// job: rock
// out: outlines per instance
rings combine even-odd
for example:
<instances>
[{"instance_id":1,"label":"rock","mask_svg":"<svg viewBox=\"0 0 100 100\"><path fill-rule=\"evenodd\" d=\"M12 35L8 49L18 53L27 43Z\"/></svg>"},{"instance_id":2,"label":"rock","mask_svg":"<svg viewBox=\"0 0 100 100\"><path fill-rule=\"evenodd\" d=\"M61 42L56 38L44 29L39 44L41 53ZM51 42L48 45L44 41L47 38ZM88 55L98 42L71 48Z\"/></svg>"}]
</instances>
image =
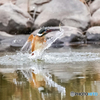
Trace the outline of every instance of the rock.
<instances>
[{"instance_id":1,"label":"rock","mask_svg":"<svg viewBox=\"0 0 100 100\"><path fill-rule=\"evenodd\" d=\"M25 34L30 32L32 28L33 24L31 16L26 12L22 11L21 9L14 5L10 3L7 3L1 6L0 7L0 31L4 31L11 34Z\"/></svg>"},{"instance_id":2,"label":"rock","mask_svg":"<svg viewBox=\"0 0 100 100\"><path fill-rule=\"evenodd\" d=\"M14 35L11 35L5 32L1 31L0 32L0 41L5 39L9 37L12 37Z\"/></svg>"},{"instance_id":3,"label":"rock","mask_svg":"<svg viewBox=\"0 0 100 100\"><path fill-rule=\"evenodd\" d=\"M52 0L0 0L0 5L2 5L6 3L10 3L10 2L22 9L24 11L33 11L34 9L34 7L38 6L37 12L41 12L41 11L46 3L50 2Z\"/></svg>"},{"instance_id":4,"label":"rock","mask_svg":"<svg viewBox=\"0 0 100 100\"><path fill-rule=\"evenodd\" d=\"M9 0L0 0L0 5L2 5L9 2L7 1Z\"/></svg>"},{"instance_id":5,"label":"rock","mask_svg":"<svg viewBox=\"0 0 100 100\"><path fill-rule=\"evenodd\" d=\"M6 3L10 3L10 2L14 4L16 4L14 3L18 0L0 0L0 5L2 5Z\"/></svg>"},{"instance_id":6,"label":"rock","mask_svg":"<svg viewBox=\"0 0 100 100\"><path fill-rule=\"evenodd\" d=\"M85 4L87 2L84 0L79 0Z\"/></svg>"},{"instance_id":7,"label":"rock","mask_svg":"<svg viewBox=\"0 0 100 100\"><path fill-rule=\"evenodd\" d=\"M2 40L1 43L2 44L7 44L11 46L12 47L22 47L25 43L26 42L28 37L30 36L28 35L19 35L11 37L10 37Z\"/></svg>"},{"instance_id":8,"label":"rock","mask_svg":"<svg viewBox=\"0 0 100 100\"><path fill-rule=\"evenodd\" d=\"M100 26L94 26L96 27L92 27L88 29L86 33L87 37L87 41L92 41L93 42L100 41Z\"/></svg>"},{"instance_id":9,"label":"rock","mask_svg":"<svg viewBox=\"0 0 100 100\"><path fill-rule=\"evenodd\" d=\"M61 0L63 1L59 0L52 0L50 3L46 4L46 5L42 11L36 19L35 22L35 24L39 26L43 26L43 24L45 25L48 20L52 20L53 19L61 21L64 25L69 26L77 27L80 28L84 29L88 26L90 18L90 13L87 9L87 7L81 2L77 0ZM52 25L54 24L53 22Z\"/></svg>"},{"instance_id":10,"label":"rock","mask_svg":"<svg viewBox=\"0 0 100 100\"><path fill-rule=\"evenodd\" d=\"M22 10L27 12L28 10L28 6L29 6L28 4L28 0L16 0L16 1L15 5L22 9Z\"/></svg>"},{"instance_id":11,"label":"rock","mask_svg":"<svg viewBox=\"0 0 100 100\"><path fill-rule=\"evenodd\" d=\"M57 39L52 45L51 47L55 48L59 48L64 47L64 42L59 39Z\"/></svg>"},{"instance_id":12,"label":"rock","mask_svg":"<svg viewBox=\"0 0 100 100\"><path fill-rule=\"evenodd\" d=\"M0 36L11 37L13 37L13 35L11 35L5 32L1 31L0 32Z\"/></svg>"},{"instance_id":13,"label":"rock","mask_svg":"<svg viewBox=\"0 0 100 100\"><path fill-rule=\"evenodd\" d=\"M44 26L42 27L46 27L53 26L51 27L55 26L53 27L58 26L59 26L59 24L63 25L61 21L56 19L51 19L47 21L47 22L42 24L41 27Z\"/></svg>"},{"instance_id":14,"label":"rock","mask_svg":"<svg viewBox=\"0 0 100 100\"><path fill-rule=\"evenodd\" d=\"M89 5L95 0L79 0L82 2L87 5L88 4Z\"/></svg>"},{"instance_id":15,"label":"rock","mask_svg":"<svg viewBox=\"0 0 100 100\"><path fill-rule=\"evenodd\" d=\"M50 2L52 0L17 0L16 3L16 5L22 9L22 10L27 11L33 11L34 9L35 6L37 11L37 12L41 12L45 5L46 4ZM38 7L37 8L37 6L38 6Z\"/></svg>"},{"instance_id":16,"label":"rock","mask_svg":"<svg viewBox=\"0 0 100 100\"><path fill-rule=\"evenodd\" d=\"M92 14L97 10L100 8L100 0L93 0L95 1L91 3L90 8L91 14Z\"/></svg>"},{"instance_id":17,"label":"rock","mask_svg":"<svg viewBox=\"0 0 100 100\"><path fill-rule=\"evenodd\" d=\"M6 51L10 46L9 44L5 44L4 46L4 44L0 44L0 52Z\"/></svg>"},{"instance_id":18,"label":"rock","mask_svg":"<svg viewBox=\"0 0 100 100\"><path fill-rule=\"evenodd\" d=\"M91 20L91 26L99 26L100 24L100 9L99 9L92 15Z\"/></svg>"},{"instance_id":19,"label":"rock","mask_svg":"<svg viewBox=\"0 0 100 100\"><path fill-rule=\"evenodd\" d=\"M1 41L9 38L13 37L13 35L11 35L5 32L1 31L0 32L0 52L6 51L6 50L10 48L10 46L7 42L7 44L2 44Z\"/></svg>"},{"instance_id":20,"label":"rock","mask_svg":"<svg viewBox=\"0 0 100 100\"><path fill-rule=\"evenodd\" d=\"M87 31L87 33L92 34L100 34L100 26L96 26L89 28Z\"/></svg>"}]
</instances>

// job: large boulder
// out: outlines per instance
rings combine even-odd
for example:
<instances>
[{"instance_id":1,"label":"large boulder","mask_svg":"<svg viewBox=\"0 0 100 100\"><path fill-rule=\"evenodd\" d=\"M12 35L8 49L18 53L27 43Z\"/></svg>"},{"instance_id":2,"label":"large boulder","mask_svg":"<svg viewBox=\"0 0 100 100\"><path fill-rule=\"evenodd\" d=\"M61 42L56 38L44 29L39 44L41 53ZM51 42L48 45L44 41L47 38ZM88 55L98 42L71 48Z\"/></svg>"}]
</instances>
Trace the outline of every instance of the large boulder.
<instances>
[{"instance_id":1,"label":"large boulder","mask_svg":"<svg viewBox=\"0 0 100 100\"><path fill-rule=\"evenodd\" d=\"M11 34L25 34L30 32L32 28L33 24L31 16L26 12L22 11L21 9L14 5L10 3L7 3L1 6L0 7L0 31L4 31Z\"/></svg>"},{"instance_id":2,"label":"large boulder","mask_svg":"<svg viewBox=\"0 0 100 100\"><path fill-rule=\"evenodd\" d=\"M18 0L0 0L0 5L2 5L6 3L10 3L10 2L14 4L16 4L14 3Z\"/></svg>"},{"instance_id":3,"label":"large boulder","mask_svg":"<svg viewBox=\"0 0 100 100\"><path fill-rule=\"evenodd\" d=\"M88 29L86 33L87 37L87 42L91 41L91 43L100 41L100 26L94 26L96 27L92 27Z\"/></svg>"},{"instance_id":4,"label":"large boulder","mask_svg":"<svg viewBox=\"0 0 100 100\"><path fill-rule=\"evenodd\" d=\"M10 46L7 44L3 45L5 44L0 44L0 52L7 51L7 50Z\"/></svg>"},{"instance_id":5,"label":"large boulder","mask_svg":"<svg viewBox=\"0 0 100 100\"><path fill-rule=\"evenodd\" d=\"M10 46L13 47L22 47L25 43L26 42L28 37L30 36L28 35L14 35L14 36L6 38L5 37L2 41L1 39L1 44L4 45L5 45L5 44Z\"/></svg>"},{"instance_id":6,"label":"large boulder","mask_svg":"<svg viewBox=\"0 0 100 100\"><path fill-rule=\"evenodd\" d=\"M10 37L14 36L12 35L2 31L0 31L0 36Z\"/></svg>"},{"instance_id":7,"label":"large boulder","mask_svg":"<svg viewBox=\"0 0 100 100\"><path fill-rule=\"evenodd\" d=\"M94 12L91 18L91 26L100 26L100 8L95 12Z\"/></svg>"},{"instance_id":8,"label":"large boulder","mask_svg":"<svg viewBox=\"0 0 100 100\"><path fill-rule=\"evenodd\" d=\"M40 11L42 11L39 15L35 21L35 24L41 27L42 25L43 27L45 23L49 20L56 19L54 20L59 20L65 25L77 27L83 29L85 29L88 25L90 18L90 13L85 5L81 2L77 0L52 0L50 3L46 4L42 10Z\"/></svg>"},{"instance_id":9,"label":"large boulder","mask_svg":"<svg viewBox=\"0 0 100 100\"><path fill-rule=\"evenodd\" d=\"M2 51L6 51L9 47L10 49L10 45L8 43L4 44L1 43L2 40L7 40L5 39L12 38L14 36L12 35L11 35L5 32L1 31L0 32L0 53Z\"/></svg>"},{"instance_id":10,"label":"large boulder","mask_svg":"<svg viewBox=\"0 0 100 100\"><path fill-rule=\"evenodd\" d=\"M28 35L11 35L5 32L1 31L0 32L0 51L16 51L16 50L21 48L25 43L26 42L28 37L30 36Z\"/></svg>"},{"instance_id":11,"label":"large boulder","mask_svg":"<svg viewBox=\"0 0 100 100\"><path fill-rule=\"evenodd\" d=\"M97 10L100 8L100 0L95 0L93 1L95 2L91 3L90 8L91 14L92 14Z\"/></svg>"},{"instance_id":12,"label":"large boulder","mask_svg":"<svg viewBox=\"0 0 100 100\"><path fill-rule=\"evenodd\" d=\"M16 4L14 5L16 5L22 9L22 10L27 11L33 11L34 9L34 7L36 7L36 11L39 12L41 12L43 8L45 5L46 4L50 2L52 0L16 0ZM37 6L38 6L38 7L37 8Z\"/></svg>"},{"instance_id":13,"label":"large boulder","mask_svg":"<svg viewBox=\"0 0 100 100\"><path fill-rule=\"evenodd\" d=\"M0 32L0 44L1 42L1 41L10 37L13 37L13 35L11 35L5 32L1 31Z\"/></svg>"},{"instance_id":14,"label":"large boulder","mask_svg":"<svg viewBox=\"0 0 100 100\"><path fill-rule=\"evenodd\" d=\"M0 0L0 5L2 5L9 2L7 1L9 0Z\"/></svg>"},{"instance_id":15,"label":"large boulder","mask_svg":"<svg viewBox=\"0 0 100 100\"><path fill-rule=\"evenodd\" d=\"M28 11L28 5L29 7L28 1L30 0L16 0L16 1L15 5L22 9L24 11Z\"/></svg>"}]
</instances>

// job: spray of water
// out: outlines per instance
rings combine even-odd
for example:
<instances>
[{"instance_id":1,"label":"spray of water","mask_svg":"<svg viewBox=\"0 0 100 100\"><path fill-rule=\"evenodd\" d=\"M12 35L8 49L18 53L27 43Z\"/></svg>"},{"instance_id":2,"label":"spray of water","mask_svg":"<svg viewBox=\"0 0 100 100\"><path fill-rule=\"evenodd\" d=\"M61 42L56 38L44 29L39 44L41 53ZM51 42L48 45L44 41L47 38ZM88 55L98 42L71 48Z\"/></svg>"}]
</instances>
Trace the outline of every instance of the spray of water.
<instances>
[{"instance_id":1,"label":"spray of water","mask_svg":"<svg viewBox=\"0 0 100 100\"><path fill-rule=\"evenodd\" d=\"M11 55L8 55L0 57L0 65L23 65L21 66L26 65L30 65L28 66L33 65L34 65L38 63L38 62L42 62L54 64L61 63L71 63L80 62L95 61L99 61L100 59L100 55L99 53L83 52L78 52L80 53L76 52L70 52L56 53L57 52L53 53L48 53L44 52L46 53L42 55L41 59L38 58L40 57L34 56L32 58L31 54L27 53L25 53L19 52L19 53Z\"/></svg>"}]
</instances>

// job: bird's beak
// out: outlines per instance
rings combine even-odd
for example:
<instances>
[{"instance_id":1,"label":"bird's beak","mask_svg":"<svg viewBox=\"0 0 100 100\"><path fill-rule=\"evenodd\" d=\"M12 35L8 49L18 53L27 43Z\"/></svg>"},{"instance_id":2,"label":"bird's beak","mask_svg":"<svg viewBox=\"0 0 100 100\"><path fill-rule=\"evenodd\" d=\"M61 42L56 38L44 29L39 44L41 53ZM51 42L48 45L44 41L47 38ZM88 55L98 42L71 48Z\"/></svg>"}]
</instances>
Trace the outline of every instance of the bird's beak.
<instances>
[{"instance_id":1,"label":"bird's beak","mask_svg":"<svg viewBox=\"0 0 100 100\"><path fill-rule=\"evenodd\" d=\"M50 32L55 31L60 31L60 29L50 29Z\"/></svg>"}]
</instances>

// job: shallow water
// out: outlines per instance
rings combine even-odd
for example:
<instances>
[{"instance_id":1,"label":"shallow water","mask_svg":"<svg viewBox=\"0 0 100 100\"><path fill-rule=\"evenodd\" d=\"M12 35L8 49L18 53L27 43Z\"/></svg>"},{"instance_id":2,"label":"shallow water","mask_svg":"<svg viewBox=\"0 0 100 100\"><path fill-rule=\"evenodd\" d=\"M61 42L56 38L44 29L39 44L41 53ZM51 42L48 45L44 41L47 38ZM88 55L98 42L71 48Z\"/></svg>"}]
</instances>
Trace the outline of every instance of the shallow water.
<instances>
[{"instance_id":1,"label":"shallow water","mask_svg":"<svg viewBox=\"0 0 100 100\"><path fill-rule=\"evenodd\" d=\"M0 52L0 100L99 100L100 96L100 49L92 46L93 47L89 46L83 47L80 46L76 47L72 47L74 48L68 47L57 49L53 49L49 48L43 55L42 57L38 58L39 57L34 58L31 54L18 52ZM96 96L77 96L71 97L70 94L71 91L78 92L96 92L99 94Z\"/></svg>"}]
</instances>

